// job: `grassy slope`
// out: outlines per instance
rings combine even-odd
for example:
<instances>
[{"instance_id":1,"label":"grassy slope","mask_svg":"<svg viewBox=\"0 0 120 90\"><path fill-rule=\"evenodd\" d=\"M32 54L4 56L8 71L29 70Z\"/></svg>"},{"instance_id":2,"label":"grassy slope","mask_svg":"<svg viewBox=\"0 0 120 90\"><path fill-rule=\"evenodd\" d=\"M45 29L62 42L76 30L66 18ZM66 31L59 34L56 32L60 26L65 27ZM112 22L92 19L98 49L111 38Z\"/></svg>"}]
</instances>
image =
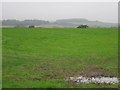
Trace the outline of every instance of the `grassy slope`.
<instances>
[{"instance_id":1,"label":"grassy slope","mask_svg":"<svg viewBox=\"0 0 120 90\"><path fill-rule=\"evenodd\" d=\"M27 28L4 28L3 31L3 83L3 87L57 87L109 87L115 87L116 85L113 86L109 85L108 86L102 85L101 86L92 84L90 85L74 85L73 83L69 83L64 81L64 78L70 76L74 76L78 75L83 71L89 71L93 70L89 68L103 68L106 74L110 75L117 76L117 48L118 50L117 44L118 46L117 37L117 29L115 28L107 29L103 29L99 28L95 29L90 28L86 29L61 29L53 28L55 29L49 28L51 29L41 28L35 28L31 29Z\"/></svg>"}]
</instances>

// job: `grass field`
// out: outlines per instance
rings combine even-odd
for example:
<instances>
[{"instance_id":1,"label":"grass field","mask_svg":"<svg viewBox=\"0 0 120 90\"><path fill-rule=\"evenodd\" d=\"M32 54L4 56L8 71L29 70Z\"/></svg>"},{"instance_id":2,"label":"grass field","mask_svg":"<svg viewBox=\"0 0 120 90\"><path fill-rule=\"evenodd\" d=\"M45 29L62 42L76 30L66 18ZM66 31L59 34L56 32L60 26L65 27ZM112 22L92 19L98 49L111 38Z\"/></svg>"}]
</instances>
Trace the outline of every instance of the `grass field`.
<instances>
[{"instance_id":1,"label":"grass field","mask_svg":"<svg viewBox=\"0 0 120 90\"><path fill-rule=\"evenodd\" d=\"M97 72L93 75L117 76L118 74L117 68L118 60L118 32L117 28L86 28L88 29L68 28L3 28L2 33L2 49L3 49L2 53L3 59L3 88L13 88L11 87L18 88L41 88L68 88L66 87L75 88L84 88L82 87L88 88L93 87L91 88L98 87L98 88L105 87L117 87L117 85L108 85L100 84L102 85L92 84L76 84L63 80L67 77L72 76L84 75L85 76L91 76L93 72Z\"/></svg>"}]
</instances>

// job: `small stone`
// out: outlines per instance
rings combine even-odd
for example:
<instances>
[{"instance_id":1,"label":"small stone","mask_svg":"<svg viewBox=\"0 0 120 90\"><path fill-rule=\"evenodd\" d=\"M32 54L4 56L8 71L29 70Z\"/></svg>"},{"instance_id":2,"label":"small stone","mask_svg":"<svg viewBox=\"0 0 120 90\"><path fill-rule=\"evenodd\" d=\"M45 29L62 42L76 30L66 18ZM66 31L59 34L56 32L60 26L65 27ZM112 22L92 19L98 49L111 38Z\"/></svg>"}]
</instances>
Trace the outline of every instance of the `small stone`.
<instances>
[{"instance_id":1,"label":"small stone","mask_svg":"<svg viewBox=\"0 0 120 90\"><path fill-rule=\"evenodd\" d=\"M104 83L109 84L114 84L119 83L119 79L116 77L101 77L103 76L95 77L87 78L89 77L78 76L80 77L69 77L69 80L77 83L87 83L85 84L92 83L97 83L101 84L99 83L106 84Z\"/></svg>"}]
</instances>

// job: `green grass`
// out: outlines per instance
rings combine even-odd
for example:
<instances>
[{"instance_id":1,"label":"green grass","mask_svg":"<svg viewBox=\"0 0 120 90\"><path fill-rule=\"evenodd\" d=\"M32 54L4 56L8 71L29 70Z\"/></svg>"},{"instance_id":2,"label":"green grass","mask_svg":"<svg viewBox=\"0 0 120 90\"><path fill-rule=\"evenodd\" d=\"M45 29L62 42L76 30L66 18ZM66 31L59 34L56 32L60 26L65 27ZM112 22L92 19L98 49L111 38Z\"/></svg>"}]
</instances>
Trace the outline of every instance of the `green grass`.
<instances>
[{"instance_id":1,"label":"green grass","mask_svg":"<svg viewBox=\"0 0 120 90\"><path fill-rule=\"evenodd\" d=\"M117 76L118 75L117 71L118 65L118 32L117 28L90 28L86 29L70 28L3 28L2 35L2 42L3 70L3 86L4 88L9 87L9 88L13 87L20 88L36 87L47 88L57 88L61 87L65 88L70 87L75 87L79 88L88 87L117 87L117 85L108 85L86 84L75 84L70 82L66 82L64 79L67 77L72 76L76 76L82 73L85 74L92 72L94 70L98 70L102 68L101 74L102 73L105 75Z\"/></svg>"},{"instance_id":2,"label":"green grass","mask_svg":"<svg viewBox=\"0 0 120 90\"><path fill-rule=\"evenodd\" d=\"M0 89L2 89L2 28L0 28Z\"/></svg>"}]
</instances>

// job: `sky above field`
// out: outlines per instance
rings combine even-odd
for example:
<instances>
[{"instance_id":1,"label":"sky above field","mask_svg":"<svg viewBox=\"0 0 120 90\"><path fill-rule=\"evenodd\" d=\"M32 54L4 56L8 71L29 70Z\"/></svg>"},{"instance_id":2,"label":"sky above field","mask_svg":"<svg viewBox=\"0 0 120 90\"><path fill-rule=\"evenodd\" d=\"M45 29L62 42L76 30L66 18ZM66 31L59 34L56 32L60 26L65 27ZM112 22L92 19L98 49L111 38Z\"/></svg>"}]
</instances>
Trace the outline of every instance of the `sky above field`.
<instances>
[{"instance_id":1,"label":"sky above field","mask_svg":"<svg viewBox=\"0 0 120 90\"><path fill-rule=\"evenodd\" d=\"M117 23L118 19L118 3L116 2L3 2L2 5L2 18L5 19L16 19L20 20L29 19L38 19L42 20L55 21L56 19L60 19L77 18L84 18L92 21L99 20L97 21L110 22Z\"/></svg>"}]
</instances>

